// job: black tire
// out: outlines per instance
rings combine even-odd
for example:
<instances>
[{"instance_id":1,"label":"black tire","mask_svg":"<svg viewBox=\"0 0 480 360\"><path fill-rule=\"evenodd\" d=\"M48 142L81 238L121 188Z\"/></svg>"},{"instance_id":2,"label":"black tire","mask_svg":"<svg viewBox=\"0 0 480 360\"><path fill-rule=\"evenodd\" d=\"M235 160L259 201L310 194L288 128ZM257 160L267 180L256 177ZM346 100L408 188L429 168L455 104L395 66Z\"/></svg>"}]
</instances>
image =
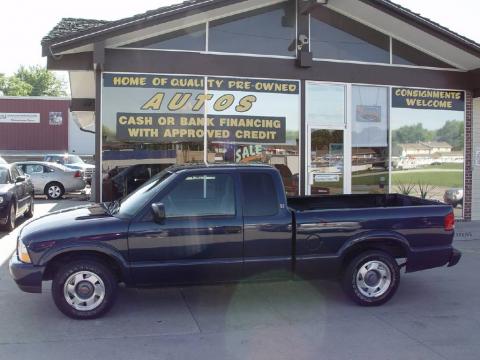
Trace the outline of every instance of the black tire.
<instances>
[{"instance_id":1,"label":"black tire","mask_svg":"<svg viewBox=\"0 0 480 360\"><path fill-rule=\"evenodd\" d=\"M33 194L31 197L29 206L27 210L24 215L27 218L32 218L34 215L34 201Z\"/></svg>"},{"instance_id":2,"label":"black tire","mask_svg":"<svg viewBox=\"0 0 480 360\"><path fill-rule=\"evenodd\" d=\"M114 274L106 265L99 261L91 259L79 259L63 265L54 275L52 285L52 297L58 309L67 316L76 319L92 319L102 317L112 306L116 298L118 282ZM87 272L92 273L103 281L105 291L103 299L98 302L98 306L93 309L80 310L76 308L67 301L64 292L66 283L71 276L82 272ZM77 289L79 284L74 287Z\"/></svg>"},{"instance_id":3,"label":"black tire","mask_svg":"<svg viewBox=\"0 0 480 360\"><path fill-rule=\"evenodd\" d=\"M12 199L11 203L8 209L8 212L6 224L2 226L3 229L7 231L11 231L14 230L15 226L16 218L16 208L14 200ZM12 210L13 212L13 222L12 219Z\"/></svg>"},{"instance_id":4,"label":"black tire","mask_svg":"<svg viewBox=\"0 0 480 360\"><path fill-rule=\"evenodd\" d=\"M390 300L397 290L400 282L400 269L395 259L387 253L380 251L367 251L355 257L348 265L344 273L342 283L344 290L351 299L358 304L364 306L378 306L383 304ZM370 262L370 266L374 264L381 264L381 272L378 270L367 271L364 267ZM377 294L373 293L369 296L365 293L372 289L378 290ZM372 287L361 287L362 283L366 285L370 279ZM366 272L365 276L363 279L361 272ZM378 283L374 282L378 277ZM388 284L388 278L390 281Z\"/></svg>"},{"instance_id":5,"label":"black tire","mask_svg":"<svg viewBox=\"0 0 480 360\"><path fill-rule=\"evenodd\" d=\"M61 199L65 192L63 185L61 183L57 182L51 182L46 185L45 188L44 192L48 199L52 200L56 200Z\"/></svg>"}]
</instances>

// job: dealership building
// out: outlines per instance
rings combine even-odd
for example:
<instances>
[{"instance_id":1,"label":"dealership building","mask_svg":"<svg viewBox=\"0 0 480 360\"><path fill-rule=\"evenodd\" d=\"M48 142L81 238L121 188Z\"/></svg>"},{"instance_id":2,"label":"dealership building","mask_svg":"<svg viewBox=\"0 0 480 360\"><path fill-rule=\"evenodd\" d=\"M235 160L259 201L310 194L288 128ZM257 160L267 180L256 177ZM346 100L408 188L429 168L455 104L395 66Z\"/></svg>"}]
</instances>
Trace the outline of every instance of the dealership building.
<instances>
[{"instance_id":1,"label":"dealership building","mask_svg":"<svg viewBox=\"0 0 480 360\"><path fill-rule=\"evenodd\" d=\"M403 193L451 202L458 217L467 221L480 219L480 45L430 20L387 0L319 0L315 1L219 0L192 0L115 21L64 18L42 41L43 55L47 57L48 69L69 71L72 100L71 111L80 119L94 119L97 172L96 188L100 190L102 178L109 170L138 163L178 164L195 162L220 163L266 163L276 167L282 175L287 194Z\"/></svg>"}]
</instances>

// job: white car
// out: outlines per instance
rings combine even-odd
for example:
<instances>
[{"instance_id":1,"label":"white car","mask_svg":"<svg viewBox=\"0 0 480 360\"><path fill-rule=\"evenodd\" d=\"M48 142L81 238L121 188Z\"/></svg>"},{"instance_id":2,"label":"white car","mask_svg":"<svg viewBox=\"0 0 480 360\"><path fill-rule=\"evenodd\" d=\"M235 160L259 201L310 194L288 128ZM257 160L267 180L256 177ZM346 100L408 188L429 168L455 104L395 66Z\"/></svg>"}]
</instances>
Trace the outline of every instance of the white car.
<instances>
[{"instance_id":1,"label":"white car","mask_svg":"<svg viewBox=\"0 0 480 360\"><path fill-rule=\"evenodd\" d=\"M94 174L95 166L90 164L85 163L78 155L64 154L49 154L44 156L44 161L63 165L68 168L75 170L81 170L87 183L91 185L91 181Z\"/></svg>"},{"instance_id":2,"label":"white car","mask_svg":"<svg viewBox=\"0 0 480 360\"><path fill-rule=\"evenodd\" d=\"M24 161L15 163L25 174L29 175L34 186L35 194L44 194L50 199L59 199L66 193L80 191L85 189L86 183L84 179L82 171L70 169L62 165L53 163L34 161Z\"/></svg>"},{"instance_id":3,"label":"white car","mask_svg":"<svg viewBox=\"0 0 480 360\"><path fill-rule=\"evenodd\" d=\"M7 163L0 155L0 164L7 164Z\"/></svg>"}]
</instances>

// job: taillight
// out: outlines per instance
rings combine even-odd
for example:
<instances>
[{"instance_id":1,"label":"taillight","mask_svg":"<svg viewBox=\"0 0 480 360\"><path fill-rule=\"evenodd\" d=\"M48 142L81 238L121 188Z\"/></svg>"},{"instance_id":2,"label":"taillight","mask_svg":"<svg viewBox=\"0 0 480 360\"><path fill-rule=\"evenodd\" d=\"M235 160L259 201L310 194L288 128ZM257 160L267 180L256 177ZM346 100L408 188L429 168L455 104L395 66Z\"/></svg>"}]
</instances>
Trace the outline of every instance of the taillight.
<instances>
[{"instance_id":1,"label":"taillight","mask_svg":"<svg viewBox=\"0 0 480 360\"><path fill-rule=\"evenodd\" d=\"M74 174L74 178L78 178L82 177L82 175L81 171L77 170Z\"/></svg>"},{"instance_id":2,"label":"taillight","mask_svg":"<svg viewBox=\"0 0 480 360\"><path fill-rule=\"evenodd\" d=\"M455 226L455 219L454 214L455 213L451 212L447 214L444 219L444 230L446 231L450 231L454 230Z\"/></svg>"}]
</instances>

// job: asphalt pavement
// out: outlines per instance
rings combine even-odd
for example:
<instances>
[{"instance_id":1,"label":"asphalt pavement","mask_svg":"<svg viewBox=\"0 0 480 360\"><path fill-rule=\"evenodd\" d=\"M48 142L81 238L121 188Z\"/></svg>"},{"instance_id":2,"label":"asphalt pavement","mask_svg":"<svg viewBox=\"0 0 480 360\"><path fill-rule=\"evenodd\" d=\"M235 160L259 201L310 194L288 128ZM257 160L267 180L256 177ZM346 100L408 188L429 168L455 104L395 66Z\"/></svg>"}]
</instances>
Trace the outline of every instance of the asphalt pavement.
<instances>
[{"instance_id":1,"label":"asphalt pavement","mask_svg":"<svg viewBox=\"0 0 480 360\"><path fill-rule=\"evenodd\" d=\"M336 283L324 281L293 281L278 283L248 283L231 285L154 289L120 289L118 301L110 313L98 320L77 321L67 318L56 309L51 299L48 282L42 294L29 294L21 292L9 277L7 263L2 259L0 270L0 360L7 359L179 359L366 359L454 359L480 359L480 287L477 280L480 267L480 243L476 228L472 226L463 231L461 223L459 233L468 234L454 243L463 253L462 261L454 268L442 268L404 275L397 294L389 303L377 308L358 307L349 301ZM37 215L53 210L85 203L69 200L62 202L37 201ZM0 234L0 256L7 258L14 248L15 234Z\"/></svg>"}]
</instances>

